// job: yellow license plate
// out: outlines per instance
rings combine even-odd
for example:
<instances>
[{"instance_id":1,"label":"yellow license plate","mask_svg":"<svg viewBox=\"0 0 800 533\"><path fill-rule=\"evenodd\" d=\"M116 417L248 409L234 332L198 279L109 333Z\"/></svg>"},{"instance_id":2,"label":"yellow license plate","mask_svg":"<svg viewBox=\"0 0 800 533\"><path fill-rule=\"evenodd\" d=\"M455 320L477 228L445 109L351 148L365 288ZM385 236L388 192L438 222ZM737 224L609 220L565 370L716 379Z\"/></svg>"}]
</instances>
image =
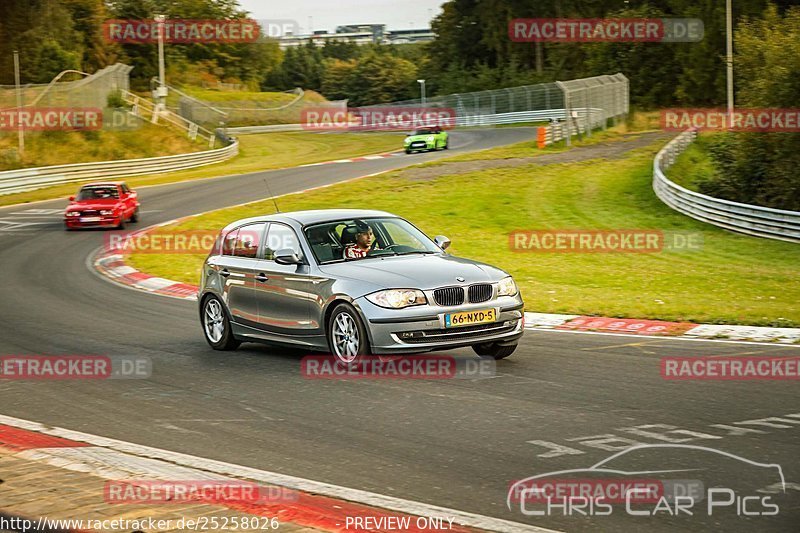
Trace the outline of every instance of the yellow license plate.
<instances>
[{"instance_id":1,"label":"yellow license plate","mask_svg":"<svg viewBox=\"0 0 800 533\"><path fill-rule=\"evenodd\" d=\"M446 314L445 315L445 327L447 328L468 326L478 324L489 323L497 321L497 309L486 309L484 310L479 310Z\"/></svg>"}]
</instances>

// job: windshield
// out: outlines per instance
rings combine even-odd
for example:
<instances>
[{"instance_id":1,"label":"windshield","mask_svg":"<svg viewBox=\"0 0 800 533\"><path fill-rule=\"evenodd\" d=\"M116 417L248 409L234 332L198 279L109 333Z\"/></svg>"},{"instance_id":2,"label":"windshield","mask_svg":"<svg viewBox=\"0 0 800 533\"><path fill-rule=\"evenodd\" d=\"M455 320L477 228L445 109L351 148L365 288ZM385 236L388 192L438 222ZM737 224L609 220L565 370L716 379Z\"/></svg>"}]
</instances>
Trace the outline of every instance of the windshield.
<instances>
[{"instance_id":1,"label":"windshield","mask_svg":"<svg viewBox=\"0 0 800 533\"><path fill-rule=\"evenodd\" d=\"M434 129L428 128L420 128L415 131L413 135L430 135L435 133Z\"/></svg>"},{"instance_id":2,"label":"windshield","mask_svg":"<svg viewBox=\"0 0 800 533\"><path fill-rule=\"evenodd\" d=\"M314 255L319 263L356 260L372 257L381 257L420 254L433 254L443 251L423 233L404 219L392 217L380 218L347 219L313 225L305 228L305 234Z\"/></svg>"},{"instance_id":3,"label":"windshield","mask_svg":"<svg viewBox=\"0 0 800 533\"><path fill-rule=\"evenodd\" d=\"M92 187L85 187L81 189L77 197L78 201L85 200L108 199L119 199L119 193L116 186L94 186Z\"/></svg>"}]
</instances>

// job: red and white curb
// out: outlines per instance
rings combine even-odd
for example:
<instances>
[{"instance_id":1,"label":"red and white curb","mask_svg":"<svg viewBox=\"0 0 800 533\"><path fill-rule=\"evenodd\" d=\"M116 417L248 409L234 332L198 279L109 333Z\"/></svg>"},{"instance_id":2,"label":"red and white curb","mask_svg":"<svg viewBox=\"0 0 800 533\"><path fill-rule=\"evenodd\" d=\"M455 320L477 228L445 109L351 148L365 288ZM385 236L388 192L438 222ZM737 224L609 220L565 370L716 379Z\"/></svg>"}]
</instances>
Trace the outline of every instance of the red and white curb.
<instances>
[{"instance_id":1,"label":"red and white curb","mask_svg":"<svg viewBox=\"0 0 800 533\"><path fill-rule=\"evenodd\" d=\"M188 300L197 300L198 286L174 281L144 273L125 263L125 255L114 251L105 250L101 248L96 254L93 260L93 267L101 275L114 282L127 287L164 296ZM142 235L158 228L182 221L192 217L184 217L179 219L172 220L151 226L131 234L131 238Z\"/></svg>"},{"instance_id":2,"label":"red and white curb","mask_svg":"<svg viewBox=\"0 0 800 533\"><path fill-rule=\"evenodd\" d=\"M316 163L300 165L299 168L333 164L351 163L372 160L374 160L405 155L401 152L391 152L389 153L377 154L346 159L334 160Z\"/></svg>"},{"instance_id":3,"label":"red and white curb","mask_svg":"<svg viewBox=\"0 0 800 533\"><path fill-rule=\"evenodd\" d=\"M281 521L334 532L346 531L347 517L371 517L373 523L384 517L410 517L409 527L403 530L413 532L436 531L429 527L420 527L427 521L420 518L443 518L446 527L452 519L452 526L446 529L455 533L465 533L474 529L507 533L548 533L552 530L515 522L296 477L145 446L0 415L0 447L11 450L14 456L64 469L91 474L106 480L124 481L128 480L250 482L281 488L284 495L291 491L291 496L278 503L226 503L222 505L237 511L263 516L275 517ZM359 528L360 532L379 530Z\"/></svg>"},{"instance_id":4,"label":"red and white curb","mask_svg":"<svg viewBox=\"0 0 800 533\"><path fill-rule=\"evenodd\" d=\"M122 254L103 254L95 258L94 267L99 273L116 283L147 292L181 299L197 301L198 286L170 280L144 273L126 264Z\"/></svg>"},{"instance_id":5,"label":"red and white curb","mask_svg":"<svg viewBox=\"0 0 800 533\"><path fill-rule=\"evenodd\" d=\"M784 328L730 325L698 324L693 323L621 318L598 317L574 315L525 312L525 329L544 329L566 331L577 331L650 336L664 336L708 340L719 339L787 344L800 343L800 328Z\"/></svg>"}]
</instances>

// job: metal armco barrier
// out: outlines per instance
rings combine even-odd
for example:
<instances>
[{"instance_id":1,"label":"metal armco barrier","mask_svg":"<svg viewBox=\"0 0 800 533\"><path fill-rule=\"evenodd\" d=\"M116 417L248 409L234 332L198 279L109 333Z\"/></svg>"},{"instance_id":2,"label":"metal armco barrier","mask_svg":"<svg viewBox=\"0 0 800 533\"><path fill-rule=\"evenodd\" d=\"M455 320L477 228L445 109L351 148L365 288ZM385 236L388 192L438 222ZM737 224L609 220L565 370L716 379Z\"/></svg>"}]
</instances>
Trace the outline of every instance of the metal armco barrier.
<instances>
[{"instance_id":1,"label":"metal armco barrier","mask_svg":"<svg viewBox=\"0 0 800 533\"><path fill-rule=\"evenodd\" d=\"M456 116L456 127L485 127L499 125L537 122L554 119L564 120L566 116L566 109L549 109L543 110L485 115ZM260 133L302 131L308 129L302 124L284 124L278 125L249 126L225 128L226 132L233 135L256 134ZM596 108L597 118L601 116L602 110ZM582 109L577 109L577 113L583 113ZM315 131L312 127L307 131ZM580 125L582 133L584 126ZM343 132L347 130L343 128Z\"/></svg>"},{"instance_id":2,"label":"metal armco barrier","mask_svg":"<svg viewBox=\"0 0 800 533\"><path fill-rule=\"evenodd\" d=\"M668 179L664 172L674 163L676 159L696 137L696 131L688 130L679 135L658 152L653 162L653 188L657 196L668 206L681 213L701 221L732 231L762 237L800 243L800 212L775 209L740 203L707 196L687 189L676 184Z\"/></svg>"},{"instance_id":3,"label":"metal armco barrier","mask_svg":"<svg viewBox=\"0 0 800 533\"><path fill-rule=\"evenodd\" d=\"M99 162L84 163L24 169L0 172L0 195L30 191L54 185L98 179L109 180L138 175L162 173L192 168L220 162L236 156L239 150L238 140L234 139L230 145L219 149L161 157Z\"/></svg>"}]
</instances>

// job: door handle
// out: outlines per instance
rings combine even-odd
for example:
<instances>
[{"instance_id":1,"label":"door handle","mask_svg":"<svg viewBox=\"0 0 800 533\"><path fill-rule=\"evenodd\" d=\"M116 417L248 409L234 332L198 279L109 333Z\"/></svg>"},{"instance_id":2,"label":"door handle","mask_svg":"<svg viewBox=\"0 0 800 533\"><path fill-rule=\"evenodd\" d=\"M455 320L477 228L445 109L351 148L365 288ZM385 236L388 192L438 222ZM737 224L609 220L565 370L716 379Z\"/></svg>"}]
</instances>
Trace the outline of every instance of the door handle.
<instances>
[{"instance_id":1,"label":"door handle","mask_svg":"<svg viewBox=\"0 0 800 533\"><path fill-rule=\"evenodd\" d=\"M256 276L255 277L256 281L263 282L269 281L267 280L269 279L265 274L261 273L260 273Z\"/></svg>"},{"instance_id":2,"label":"door handle","mask_svg":"<svg viewBox=\"0 0 800 533\"><path fill-rule=\"evenodd\" d=\"M222 276L227 278L231 274L227 269L223 269L218 273Z\"/></svg>"}]
</instances>

